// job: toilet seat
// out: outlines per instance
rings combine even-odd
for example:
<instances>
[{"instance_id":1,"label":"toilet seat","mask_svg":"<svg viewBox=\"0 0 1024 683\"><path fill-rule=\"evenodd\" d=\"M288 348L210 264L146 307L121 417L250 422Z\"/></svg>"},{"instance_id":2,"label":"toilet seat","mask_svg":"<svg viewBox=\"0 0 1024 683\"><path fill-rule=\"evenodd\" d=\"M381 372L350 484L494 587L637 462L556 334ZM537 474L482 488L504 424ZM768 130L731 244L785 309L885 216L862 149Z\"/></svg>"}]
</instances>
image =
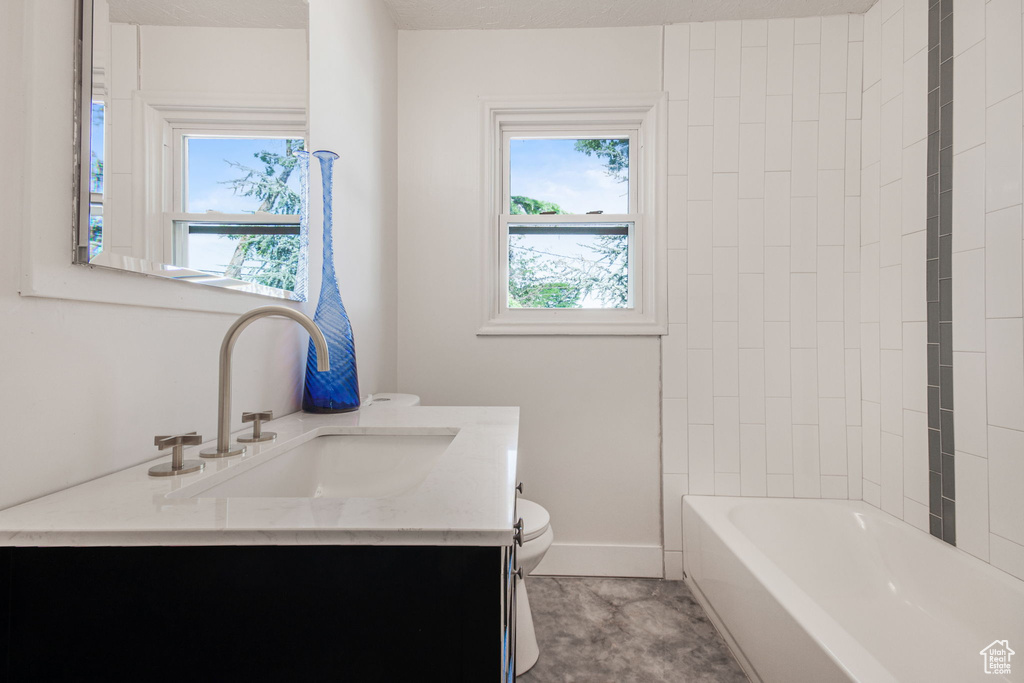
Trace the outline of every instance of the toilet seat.
<instances>
[{"instance_id":1,"label":"toilet seat","mask_svg":"<svg viewBox=\"0 0 1024 683\"><path fill-rule=\"evenodd\" d=\"M521 498L517 502L517 507L518 515L523 521L523 542L526 543L539 537L547 531L550 525L550 516L547 510L538 504L528 500Z\"/></svg>"}]
</instances>

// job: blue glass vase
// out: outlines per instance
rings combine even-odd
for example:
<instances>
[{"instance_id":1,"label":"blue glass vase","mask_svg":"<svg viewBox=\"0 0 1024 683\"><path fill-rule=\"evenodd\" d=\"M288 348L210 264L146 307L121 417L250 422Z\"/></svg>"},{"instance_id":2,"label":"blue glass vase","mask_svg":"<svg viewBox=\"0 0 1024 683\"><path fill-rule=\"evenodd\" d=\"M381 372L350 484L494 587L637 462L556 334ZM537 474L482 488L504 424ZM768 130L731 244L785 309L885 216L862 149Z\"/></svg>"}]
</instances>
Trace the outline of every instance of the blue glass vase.
<instances>
[{"instance_id":1,"label":"blue glass vase","mask_svg":"<svg viewBox=\"0 0 1024 683\"><path fill-rule=\"evenodd\" d=\"M330 356L330 371L318 373L315 347L311 339L309 344L302 411L316 413L338 413L358 410L360 403L354 341L350 322L341 298L335 272L333 249L333 221L332 194L333 164L339 155L323 150L312 153L320 162L323 192L323 258L321 290L314 317L314 321L326 337Z\"/></svg>"}]
</instances>

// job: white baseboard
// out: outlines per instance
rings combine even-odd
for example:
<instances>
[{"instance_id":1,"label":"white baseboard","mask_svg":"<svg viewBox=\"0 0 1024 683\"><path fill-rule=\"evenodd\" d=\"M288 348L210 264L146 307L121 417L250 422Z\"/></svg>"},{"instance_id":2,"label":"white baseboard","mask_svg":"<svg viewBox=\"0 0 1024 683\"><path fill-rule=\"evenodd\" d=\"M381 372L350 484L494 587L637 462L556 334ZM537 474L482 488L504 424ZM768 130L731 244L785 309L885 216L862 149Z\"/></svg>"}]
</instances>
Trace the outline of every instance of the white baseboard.
<instances>
[{"instance_id":1,"label":"white baseboard","mask_svg":"<svg viewBox=\"0 0 1024 683\"><path fill-rule=\"evenodd\" d=\"M663 578L663 551L661 546L626 546L562 544L554 543L540 564L531 574L535 576L580 576L658 578Z\"/></svg>"}]
</instances>

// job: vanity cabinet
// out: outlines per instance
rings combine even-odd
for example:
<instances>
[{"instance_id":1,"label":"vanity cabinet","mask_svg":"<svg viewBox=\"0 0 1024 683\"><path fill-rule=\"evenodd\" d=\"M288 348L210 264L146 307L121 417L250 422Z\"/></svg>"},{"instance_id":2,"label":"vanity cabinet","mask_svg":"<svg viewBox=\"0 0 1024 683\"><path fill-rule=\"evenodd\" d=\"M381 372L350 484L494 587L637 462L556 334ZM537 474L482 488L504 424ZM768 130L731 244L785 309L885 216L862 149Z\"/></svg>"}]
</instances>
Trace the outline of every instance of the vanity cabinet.
<instances>
[{"instance_id":1,"label":"vanity cabinet","mask_svg":"<svg viewBox=\"0 0 1024 683\"><path fill-rule=\"evenodd\" d=\"M0 681L180 681L187 680L398 682L421 680L478 683L514 681L518 536L510 526L518 520L515 485L519 409L504 407L370 407L337 415L296 414L275 420L276 442L254 447L250 454L180 478L150 477L144 463L0 512ZM341 449L359 436L447 437L450 442L441 452L412 451L429 460L429 472L397 494L373 494L372 476L387 477L372 468L349 475L365 495L288 497L229 495L222 489L320 437L350 437L331 446ZM376 455L360 446L348 453L361 464L380 464Z\"/></svg>"},{"instance_id":2,"label":"vanity cabinet","mask_svg":"<svg viewBox=\"0 0 1024 683\"><path fill-rule=\"evenodd\" d=\"M380 681L436 680L473 682L514 681L516 543L509 546L290 546L0 547L0 661L5 668L0 678L8 681L71 680L253 680Z\"/></svg>"}]
</instances>

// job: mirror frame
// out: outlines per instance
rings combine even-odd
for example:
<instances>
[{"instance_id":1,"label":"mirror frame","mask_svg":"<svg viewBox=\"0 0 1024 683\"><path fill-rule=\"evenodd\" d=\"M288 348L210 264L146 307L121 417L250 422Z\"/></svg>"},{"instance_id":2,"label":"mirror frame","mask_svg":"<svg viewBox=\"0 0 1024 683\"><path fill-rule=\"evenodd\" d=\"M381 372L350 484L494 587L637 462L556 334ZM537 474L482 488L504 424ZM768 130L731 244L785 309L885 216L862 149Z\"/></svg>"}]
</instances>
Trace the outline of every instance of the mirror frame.
<instances>
[{"instance_id":1,"label":"mirror frame","mask_svg":"<svg viewBox=\"0 0 1024 683\"><path fill-rule=\"evenodd\" d=\"M72 234L72 262L76 264L89 265L88 250L88 233L90 194L89 189L89 166L87 162L91 152L91 138L85 134L87 120L91 122L93 5L93 0L80 0L76 3L75 26L76 39L75 52L73 105L74 111L74 172L72 210L73 219Z\"/></svg>"},{"instance_id":2,"label":"mirror frame","mask_svg":"<svg viewBox=\"0 0 1024 683\"><path fill-rule=\"evenodd\" d=\"M137 257L117 256L118 266L91 262L89 258L90 176L91 135L86 134L90 123L93 83L93 32L94 0L77 0L75 4L75 41L73 95L73 179L71 247L72 251L71 264L119 272L135 273L160 279L202 284L219 290L254 294L266 297L301 302L307 301L308 255L300 256L295 291L287 290L225 278L220 278L184 267L160 263ZM308 252L308 219L300 229L300 247ZM305 123L308 131L308 110Z\"/></svg>"}]
</instances>

